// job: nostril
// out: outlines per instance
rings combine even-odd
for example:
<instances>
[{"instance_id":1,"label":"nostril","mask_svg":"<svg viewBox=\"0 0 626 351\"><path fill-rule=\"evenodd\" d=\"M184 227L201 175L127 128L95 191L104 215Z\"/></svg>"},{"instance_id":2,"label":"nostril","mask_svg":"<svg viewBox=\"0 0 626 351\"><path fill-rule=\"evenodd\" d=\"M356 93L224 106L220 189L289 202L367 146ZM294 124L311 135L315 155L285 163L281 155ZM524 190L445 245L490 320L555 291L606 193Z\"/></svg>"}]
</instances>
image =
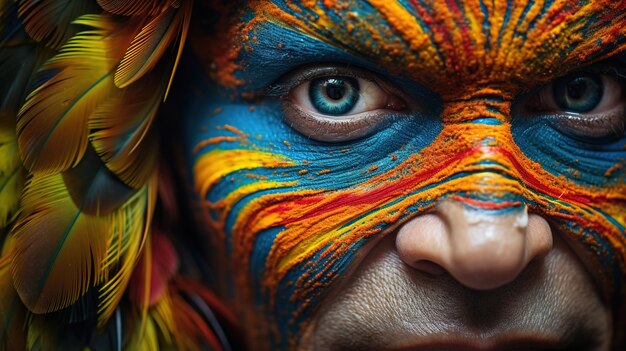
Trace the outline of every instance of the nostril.
<instances>
[{"instance_id":1,"label":"nostril","mask_svg":"<svg viewBox=\"0 0 626 351\"><path fill-rule=\"evenodd\" d=\"M413 266L413 267L425 273L427 273L435 276L439 276L445 274L447 271L440 265L432 261L428 260L418 260Z\"/></svg>"}]
</instances>

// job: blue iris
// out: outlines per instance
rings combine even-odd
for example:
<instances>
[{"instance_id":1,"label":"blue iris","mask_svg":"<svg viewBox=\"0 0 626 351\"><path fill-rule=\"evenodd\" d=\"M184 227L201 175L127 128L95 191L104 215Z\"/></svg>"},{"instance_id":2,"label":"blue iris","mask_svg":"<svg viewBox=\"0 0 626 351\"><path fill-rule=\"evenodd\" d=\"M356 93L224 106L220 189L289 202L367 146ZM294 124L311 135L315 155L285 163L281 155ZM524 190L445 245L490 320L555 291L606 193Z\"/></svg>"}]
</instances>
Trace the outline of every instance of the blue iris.
<instances>
[{"instance_id":1,"label":"blue iris","mask_svg":"<svg viewBox=\"0 0 626 351\"><path fill-rule=\"evenodd\" d=\"M312 105L320 113L328 115L342 115L351 111L356 104L359 98L359 85L357 80L349 77L324 77L312 80L309 89L309 95Z\"/></svg>"},{"instance_id":2,"label":"blue iris","mask_svg":"<svg viewBox=\"0 0 626 351\"><path fill-rule=\"evenodd\" d=\"M582 113L591 111L598 106L602 99L604 91L603 83L600 76L586 73L579 73L574 75L570 75L556 80L553 86L553 95L558 106L567 112Z\"/></svg>"}]
</instances>

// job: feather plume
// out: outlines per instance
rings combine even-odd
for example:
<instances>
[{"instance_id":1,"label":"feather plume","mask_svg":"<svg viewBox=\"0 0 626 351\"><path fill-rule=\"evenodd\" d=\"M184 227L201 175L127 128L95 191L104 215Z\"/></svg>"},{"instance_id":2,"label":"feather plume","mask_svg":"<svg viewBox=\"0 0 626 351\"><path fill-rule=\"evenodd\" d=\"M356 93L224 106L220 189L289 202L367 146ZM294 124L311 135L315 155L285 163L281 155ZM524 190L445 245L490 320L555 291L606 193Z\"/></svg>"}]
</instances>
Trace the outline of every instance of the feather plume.
<instances>
[{"instance_id":1,"label":"feather plume","mask_svg":"<svg viewBox=\"0 0 626 351\"><path fill-rule=\"evenodd\" d=\"M111 217L85 215L74 205L60 174L51 176L35 176L27 183L22 202L24 213L19 219L13 232L16 248L11 252L12 264L12 274L15 287L25 305L34 313L46 313L62 309L72 304L90 288L100 282L102 276L100 268L105 257L107 249L107 242L113 226Z\"/></svg>"},{"instance_id":2,"label":"feather plume","mask_svg":"<svg viewBox=\"0 0 626 351\"><path fill-rule=\"evenodd\" d=\"M38 87L28 96L18 115L17 131L20 150L25 166L32 172L50 174L76 166L84 154L87 144L88 129L87 124L88 116L101 104L117 91L113 83L111 71L118 61L110 57L109 46L113 44L109 35L116 26L114 22L105 16L86 16L79 22L90 25L96 29L79 33L68 42L59 53L43 66L43 71L49 75L51 71L54 76Z\"/></svg>"},{"instance_id":3,"label":"feather plume","mask_svg":"<svg viewBox=\"0 0 626 351\"><path fill-rule=\"evenodd\" d=\"M114 14L127 16L144 15L151 15L161 11L169 6L176 1L170 0L97 0L98 4L106 11Z\"/></svg>"},{"instance_id":4,"label":"feather plume","mask_svg":"<svg viewBox=\"0 0 626 351\"><path fill-rule=\"evenodd\" d=\"M126 94L99 107L88 120L89 129L93 131L90 137L92 145L107 167L124 182L135 189L142 187L148 179L154 173L156 161L158 156L156 135L151 126L163 96L165 88L160 76L147 77L137 82L138 86L127 90Z\"/></svg>"},{"instance_id":5,"label":"feather plume","mask_svg":"<svg viewBox=\"0 0 626 351\"><path fill-rule=\"evenodd\" d=\"M76 26L71 25L73 21L82 15L89 13L94 13L98 8L96 4L90 0L18 0L19 7L18 11L20 17L25 25L25 29L32 38L43 43L52 48L57 49L76 33Z\"/></svg>"},{"instance_id":6,"label":"feather plume","mask_svg":"<svg viewBox=\"0 0 626 351\"><path fill-rule=\"evenodd\" d=\"M166 51L176 39L180 39L180 43L172 74L173 75L187 34L191 11L192 1L185 1L179 9L171 7L148 20L146 24L133 40L125 54L115 74L115 85L121 88L125 87L139 79L147 72L154 68Z\"/></svg>"},{"instance_id":7,"label":"feather plume","mask_svg":"<svg viewBox=\"0 0 626 351\"><path fill-rule=\"evenodd\" d=\"M103 267L107 271L114 273L99 290L100 299L99 312L99 325L103 326L113 314L127 287L133 271L149 233L156 199L156 179L151 179L146 186L131 197L128 201L114 216L114 226Z\"/></svg>"}]
</instances>

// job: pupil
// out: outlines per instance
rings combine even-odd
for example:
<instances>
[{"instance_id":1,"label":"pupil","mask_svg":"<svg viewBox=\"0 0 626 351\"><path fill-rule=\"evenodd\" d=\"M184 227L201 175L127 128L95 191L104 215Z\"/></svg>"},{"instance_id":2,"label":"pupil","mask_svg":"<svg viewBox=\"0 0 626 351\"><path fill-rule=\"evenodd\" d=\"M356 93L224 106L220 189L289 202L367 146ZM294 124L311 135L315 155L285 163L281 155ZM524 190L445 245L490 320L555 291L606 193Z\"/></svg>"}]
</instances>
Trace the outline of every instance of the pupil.
<instances>
[{"instance_id":1,"label":"pupil","mask_svg":"<svg viewBox=\"0 0 626 351\"><path fill-rule=\"evenodd\" d=\"M311 81L309 89L309 98L314 108L320 113L327 115L338 116L347 114L354 108L359 100L359 85L356 79L349 77L338 76L340 77L323 77Z\"/></svg>"},{"instance_id":2,"label":"pupil","mask_svg":"<svg viewBox=\"0 0 626 351\"><path fill-rule=\"evenodd\" d=\"M589 87L587 83L587 78L576 78L569 83L567 87L567 91L569 98L575 100L579 100L587 95L587 91Z\"/></svg>"},{"instance_id":3,"label":"pupil","mask_svg":"<svg viewBox=\"0 0 626 351\"><path fill-rule=\"evenodd\" d=\"M577 74L564 77L556 80L553 86L553 96L559 108L566 112L579 113L583 113L591 111L597 107L603 99L604 87L601 75L588 73L577 73Z\"/></svg>"},{"instance_id":4,"label":"pupil","mask_svg":"<svg viewBox=\"0 0 626 351\"><path fill-rule=\"evenodd\" d=\"M345 95L346 90L345 85L343 81L336 79L328 79L325 85L326 93L329 98L333 100L338 100L342 99Z\"/></svg>"}]
</instances>

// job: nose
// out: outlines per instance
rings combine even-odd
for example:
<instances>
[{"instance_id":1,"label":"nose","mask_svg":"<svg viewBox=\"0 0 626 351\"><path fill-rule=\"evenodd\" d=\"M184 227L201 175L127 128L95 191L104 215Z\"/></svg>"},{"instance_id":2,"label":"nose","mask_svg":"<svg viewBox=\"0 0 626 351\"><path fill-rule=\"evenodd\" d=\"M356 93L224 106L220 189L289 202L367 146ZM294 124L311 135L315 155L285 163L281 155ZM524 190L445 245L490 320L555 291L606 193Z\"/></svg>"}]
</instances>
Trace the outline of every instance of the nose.
<instances>
[{"instance_id":1,"label":"nose","mask_svg":"<svg viewBox=\"0 0 626 351\"><path fill-rule=\"evenodd\" d=\"M446 200L437 206L434 212L425 214L411 220L401 227L396 238L396 247L399 255L405 263L421 271L433 274L440 274L446 271L458 281L469 288L483 290L498 288L514 280L533 259L543 256L552 248L553 242L552 234L549 224L540 215L528 214L526 207L504 211L494 211L472 208L456 201Z\"/></svg>"}]
</instances>

